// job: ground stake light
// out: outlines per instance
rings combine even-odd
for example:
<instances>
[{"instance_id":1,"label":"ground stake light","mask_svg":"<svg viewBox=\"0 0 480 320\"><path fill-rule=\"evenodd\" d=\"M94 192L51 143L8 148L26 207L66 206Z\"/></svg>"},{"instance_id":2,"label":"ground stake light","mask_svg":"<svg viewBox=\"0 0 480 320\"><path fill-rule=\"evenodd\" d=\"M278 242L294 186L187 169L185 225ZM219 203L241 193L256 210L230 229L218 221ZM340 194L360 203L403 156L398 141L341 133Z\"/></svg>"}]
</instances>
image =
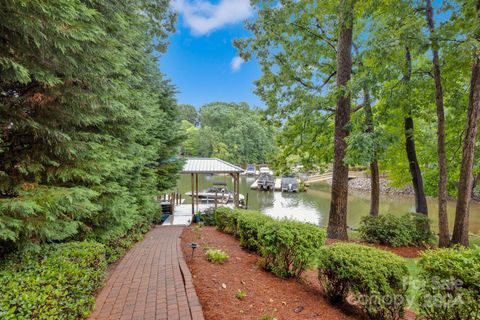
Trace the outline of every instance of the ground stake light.
<instances>
[{"instance_id":1,"label":"ground stake light","mask_svg":"<svg viewBox=\"0 0 480 320\"><path fill-rule=\"evenodd\" d=\"M195 249L199 246L197 243L191 243L190 242L189 247L192 248L192 260L194 257L194 253Z\"/></svg>"}]
</instances>

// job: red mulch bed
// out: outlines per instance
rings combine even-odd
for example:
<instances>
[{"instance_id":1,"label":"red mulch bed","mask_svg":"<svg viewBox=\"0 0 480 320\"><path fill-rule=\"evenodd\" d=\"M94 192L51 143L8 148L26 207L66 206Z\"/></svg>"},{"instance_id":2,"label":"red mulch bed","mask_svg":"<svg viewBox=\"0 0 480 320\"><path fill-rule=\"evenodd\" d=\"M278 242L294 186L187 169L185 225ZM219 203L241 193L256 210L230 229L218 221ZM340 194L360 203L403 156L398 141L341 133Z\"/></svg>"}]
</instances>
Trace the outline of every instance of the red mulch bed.
<instances>
[{"instance_id":1,"label":"red mulch bed","mask_svg":"<svg viewBox=\"0 0 480 320\"><path fill-rule=\"evenodd\" d=\"M273 316L279 319L358 319L358 316L350 315L330 305L324 297L316 279L316 272L310 271L305 277L304 283L281 279L261 269L257 264L258 256L241 249L238 240L231 236L218 231L213 227L203 227L194 232L193 227L185 229L182 235L182 246L186 260L193 277L193 281L207 320L242 319L249 319L256 320L265 315ZM225 264L221 265L208 262L203 254L203 250L206 244L214 248L225 250L231 258ZM196 250L194 259L191 258L191 250L187 245L192 242L200 243L200 250ZM241 301L235 297L239 288L247 293L247 297ZM222 288L222 284L226 284L226 288ZM201 233L201 239L197 238Z\"/></svg>"},{"instance_id":2,"label":"red mulch bed","mask_svg":"<svg viewBox=\"0 0 480 320\"><path fill-rule=\"evenodd\" d=\"M317 279L317 272L313 270L306 272L300 282L291 279L287 280L279 278L259 267L257 262L259 258L256 254L245 251L239 245L239 241L232 236L223 233L212 227L197 228L193 226L185 229L182 235L182 249L188 266L191 271L195 288L203 309L205 320L231 320L242 319L257 320L264 316L272 316L279 320L304 319L323 319L327 320L354 319L364 319L357 308L346 305L335 307L328 303ZM230 258L225 264L221 265L208 262L203 252L206 246L224 250L229 254ZM193 242L200 243L200 248L195 251L195 255L192 260L192 251L188 245ZM235 295L239 289L247 293L247 297L242 300L237 299ZM408 319L416 319L412 313L408 312Z\"/></svg>"}]
</instances>

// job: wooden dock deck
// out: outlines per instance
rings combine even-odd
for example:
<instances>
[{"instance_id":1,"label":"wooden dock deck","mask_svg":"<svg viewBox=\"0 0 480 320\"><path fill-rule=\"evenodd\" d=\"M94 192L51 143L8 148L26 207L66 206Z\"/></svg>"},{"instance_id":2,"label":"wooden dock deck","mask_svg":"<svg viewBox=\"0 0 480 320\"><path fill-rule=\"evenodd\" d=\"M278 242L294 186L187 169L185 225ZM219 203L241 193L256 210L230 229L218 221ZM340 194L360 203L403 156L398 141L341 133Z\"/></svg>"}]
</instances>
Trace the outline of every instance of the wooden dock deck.
<instances>
[{"instance_id":1,"label":"wooden dock deck","mask_svg":"<svg viewBox=\"0 0 480 320\"><path fill-rule=\"evenodd\" d=\"M192 212L192 204L187 204L183 203L175 206L173 214L169 216L165 222L160 226L187 226L191 224L193 219ZM214 207L213 203L199 203L194 210L202 212L209 208ZM227 207L232 208L234 207L232 203L228 204L217 205L219 207Z\"/></svg>"}]
</instances>

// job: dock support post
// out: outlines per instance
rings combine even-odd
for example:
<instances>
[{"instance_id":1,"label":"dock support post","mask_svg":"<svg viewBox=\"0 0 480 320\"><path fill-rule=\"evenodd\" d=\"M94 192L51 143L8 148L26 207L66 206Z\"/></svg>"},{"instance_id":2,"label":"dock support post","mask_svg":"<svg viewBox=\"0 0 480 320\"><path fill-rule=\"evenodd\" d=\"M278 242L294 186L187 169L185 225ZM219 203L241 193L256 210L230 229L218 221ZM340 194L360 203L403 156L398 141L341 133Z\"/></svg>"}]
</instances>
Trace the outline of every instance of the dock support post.
<instances>
[{"instance_id":1,"label":"dock support post","mask_svg":"<svg viewBox=\"0 0 480 320\"><path fill-rule=\"evenodd\" d=\"M198 172L196 175L196 203L197 211L199 211L199 199L198 195L199 189L198 191L199 187L198 178Z\"/></svg>"},{"instance_id":2,"label":"dock support post","mask_svg":"<svg viewBox=\"0 0 480 320\"><path fill-rule=\"evenodd\" d=\"M194 175L192 172L191 177L191 193L192 209L192 216L193 216L195 212L194 208L195 204L195 195L194 190L195 192L194 181Z\"/></svg>"}]
</instances>

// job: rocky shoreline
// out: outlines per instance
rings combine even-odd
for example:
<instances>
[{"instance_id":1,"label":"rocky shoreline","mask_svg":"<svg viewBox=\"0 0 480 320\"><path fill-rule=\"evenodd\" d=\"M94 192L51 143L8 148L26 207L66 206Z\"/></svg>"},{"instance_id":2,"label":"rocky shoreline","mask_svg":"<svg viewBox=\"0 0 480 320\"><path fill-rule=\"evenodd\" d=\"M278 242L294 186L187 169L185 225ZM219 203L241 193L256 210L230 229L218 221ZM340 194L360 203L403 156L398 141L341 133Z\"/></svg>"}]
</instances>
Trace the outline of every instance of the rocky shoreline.
<instances>
[{"instance_id":1,"label":"rocky shoreline","mask_svg":"<svg viewBox=\"0 0 480 320\"><path fill-rule=\"evenodd\" d=\"M388 179L382 178L380 180L380 192L385 194L396 195L413 195L414 191L412 186L408 186L404 188L396 188L389 185ZM371 187L370 178L359 177L349 180L349 188L362 191L366 191L371 192ZM332 180L328 180L327 183L331 185Z\"/></svg>"}]
</instances>

